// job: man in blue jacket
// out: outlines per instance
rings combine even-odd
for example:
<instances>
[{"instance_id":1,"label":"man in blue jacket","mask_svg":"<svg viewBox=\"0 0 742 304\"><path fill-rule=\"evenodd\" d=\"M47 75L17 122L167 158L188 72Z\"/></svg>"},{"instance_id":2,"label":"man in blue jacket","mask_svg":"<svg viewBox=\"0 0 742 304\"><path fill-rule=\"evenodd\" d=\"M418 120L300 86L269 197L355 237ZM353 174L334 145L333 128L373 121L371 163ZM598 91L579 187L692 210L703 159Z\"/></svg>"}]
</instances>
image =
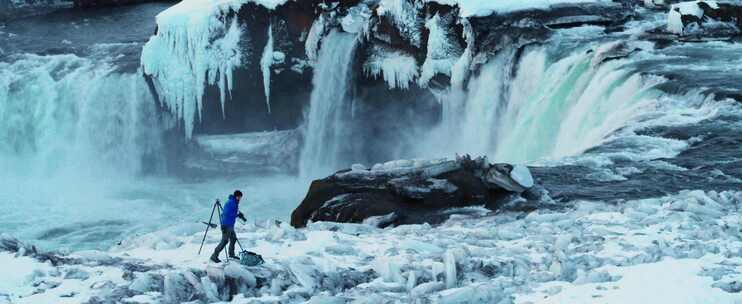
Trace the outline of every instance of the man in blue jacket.
<instances>
[{"instance_id":1,"label":"man in blue jacket","mask_svg":"<svg viewBox=\"0 0 742 304\"><path fill-rule=\"evenodd\" d=\"M244 221L246 221L245 217L239 210L239 203L242 197L242 191L237 190L230 196L222 211L220 222L221 222L222 238L211 257L211 261L218 263L221 262L218 256L227 244L229 243L228 253L230 258L240 260L235 254L235 244L237 240L236 234L234 228L235 222L238 217Z\"/></svg>"}]
</instances>

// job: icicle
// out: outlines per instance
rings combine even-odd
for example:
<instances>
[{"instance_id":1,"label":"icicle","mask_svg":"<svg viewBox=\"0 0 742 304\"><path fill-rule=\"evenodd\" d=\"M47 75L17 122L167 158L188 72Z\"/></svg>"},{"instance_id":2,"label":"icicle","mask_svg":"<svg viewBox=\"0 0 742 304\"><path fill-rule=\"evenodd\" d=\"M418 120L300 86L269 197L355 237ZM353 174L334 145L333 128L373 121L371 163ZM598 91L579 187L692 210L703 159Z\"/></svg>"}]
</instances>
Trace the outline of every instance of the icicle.
<instances>
[{"instance_id":1,"label":"icicle","mask_svg":"<svg viewBox=\"0 0 742 304\"><path fill-rule=\"evenodd\" d=\"M464 28L464 38L467 43L467 46L462 55L454 65L451 72L451 83L453 88L459 90L463 89L464 82L468 76L471 63L473 59L473 48L475 44L475 37L474 32L468 19L463 18L461 22Z\"/></svg>"},{"instance_id":2,"label":"icicle","mask_svg":"<svg viewBox=\"0 0 742 304\"><path fill-rule=\"evenodd\" d=\"M416 286L417 285L417 281L416 272L413 270L412 269L409 273L407 283L407 287L408 291L412 291Z\"/></svg>"},{"instance_id":3,"label":"icicle","mask_svg":"<svg viewBox=\"0 0 742 304\"><path fill-rule=\"evenodd\" d=\"M263 76L264 89L266 100L266 104L268 113L272 112L271 111L270 100L270 91L271 69L274 60L273 55L273 42L272 25L269 25L268 30L268 40L264 49L263 54L261 60L261 68Z\"/></svg>"},{"instance_id":4,"label":"icicle","mask_svg":"<svg viewBox=\"0 0 742 304\"><path fill-rule=\"evenodd\" d=\"M215 3L207 2L198 9L211 10L207 13L190 14L185 11L183 2L157 15L158 32L145 45L142 50L141 63L145 74L150 76L164 106L184 122L186 138L191 138L195 121L200 121L206 85L217 85L220 90L220 99L223 110L227 94L233 86L232 72L243 63L240 43L243 37L242 28L235 17L231 22L223 20L226 9Z\"/></svg>"},{"instance_id":5,"label":"icicle","mask_svg":"<svg viewBox=\"0 0 742 304\"><path fill-rule=\"evenodd\" d=\"M280 296L282 292L282 288L283 282L282 280L278 278L275 278L271 280L271 288L270 286L271 294L274 296Z\"/></svg>"},{"instance_id":6,"label":"icicle","mask_svg":"<svg viewBox=\"0 0 742 304\"><path fill-rule=\"evenodd\" d=\"M444 260L445 268L445 278L446 288L452 288L456 287L457 278L456 259L454 255L453 251L449 250L445 254Z\"/></svg>"}]
</instances>

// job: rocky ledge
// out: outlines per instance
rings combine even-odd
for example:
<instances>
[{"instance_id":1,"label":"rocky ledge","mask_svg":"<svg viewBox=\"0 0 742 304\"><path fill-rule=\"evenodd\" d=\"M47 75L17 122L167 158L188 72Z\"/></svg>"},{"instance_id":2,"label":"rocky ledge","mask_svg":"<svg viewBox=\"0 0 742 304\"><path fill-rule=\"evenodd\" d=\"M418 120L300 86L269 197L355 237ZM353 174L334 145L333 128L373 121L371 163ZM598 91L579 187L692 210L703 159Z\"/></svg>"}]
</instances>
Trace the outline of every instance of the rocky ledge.
<instances>
[{"instance_id":1,"label":"rocky ledge","mask_svg":"<svg viewBox=\"0 0 742 304\"><path fill-rule=\"evenodd\" d=\"M474 159L467 155L453 160L398 160L376 165L369 169L361 165L355 165L350 169L340 171L329 177L312 182L308 194L292 214L291 223L293 227L305 227L308 222L325 221L352 223L367 222L379 227L404 224L435 223L446 219L445 209L483 205L492 210L496 210L505 203L512 201L534 186L533 178L527 167L504 164L490 164L485 156Z\"/></svg>"}]
</instances>

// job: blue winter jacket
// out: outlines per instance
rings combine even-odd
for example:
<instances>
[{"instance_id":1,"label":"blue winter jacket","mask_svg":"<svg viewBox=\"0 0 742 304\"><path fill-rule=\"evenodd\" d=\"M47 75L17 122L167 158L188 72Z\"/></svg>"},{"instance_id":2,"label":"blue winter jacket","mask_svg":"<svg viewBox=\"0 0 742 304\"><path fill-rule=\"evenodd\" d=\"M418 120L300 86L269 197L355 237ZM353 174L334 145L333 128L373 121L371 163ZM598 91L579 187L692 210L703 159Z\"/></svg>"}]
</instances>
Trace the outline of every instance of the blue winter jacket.
<instances>
[{"instance_id":1,"label":"blue winter jacket","mask_svg":"<svg viewBox=\"0 0 742 304\"><path fill-rule=\"evenodd\" d=\"M223 212L221 216L221 223L222 227L230 228L234 227L239 211L239 206L237 201L234 195L230 195L228 200L226 204L225 204L223 208Z\"/></svg>"}]
</instances>

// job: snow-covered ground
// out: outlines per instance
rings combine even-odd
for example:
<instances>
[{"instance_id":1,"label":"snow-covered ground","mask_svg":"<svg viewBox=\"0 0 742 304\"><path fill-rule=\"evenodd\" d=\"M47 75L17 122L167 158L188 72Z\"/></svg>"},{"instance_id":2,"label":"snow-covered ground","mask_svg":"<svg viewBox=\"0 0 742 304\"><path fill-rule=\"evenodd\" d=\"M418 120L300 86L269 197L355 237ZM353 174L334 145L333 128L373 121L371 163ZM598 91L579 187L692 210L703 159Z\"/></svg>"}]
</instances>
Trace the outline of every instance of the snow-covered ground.
<instances>
[{"instance_id":1,"label":"snow-covered ground","mask_svg":"<svg viewBox=\"0 0 742 304\"><path fill-rule=\"evenodd\" d=\"M231 303L674 303L741 303L742 242L740 235L742 192L684 191L670 196L611 204L600 202L578 201L563 205L545 201L535 212L504 211L494 214L479 208L452 210L452 219L439 226L411 225L382 229L363 224L314 223L302 230L293 229L286 223L271 222L251 223L237 227L242 245L267 259L263 266L245 268L233 262L225 266L207 263L207 256L219 238L219 232L210 232L203 254L196 255L203 235L198 225L178 231L163 231L128 240L106 252L86 251L65 255L57 267L23 256L25 252L0 254L0 264L11 267L0 282L0 302L25 303L80 303L93 299L135 303L191 301L217 302L226 300L225 289L231 288L237 293Z\"/></svg>"}]
</instances>

